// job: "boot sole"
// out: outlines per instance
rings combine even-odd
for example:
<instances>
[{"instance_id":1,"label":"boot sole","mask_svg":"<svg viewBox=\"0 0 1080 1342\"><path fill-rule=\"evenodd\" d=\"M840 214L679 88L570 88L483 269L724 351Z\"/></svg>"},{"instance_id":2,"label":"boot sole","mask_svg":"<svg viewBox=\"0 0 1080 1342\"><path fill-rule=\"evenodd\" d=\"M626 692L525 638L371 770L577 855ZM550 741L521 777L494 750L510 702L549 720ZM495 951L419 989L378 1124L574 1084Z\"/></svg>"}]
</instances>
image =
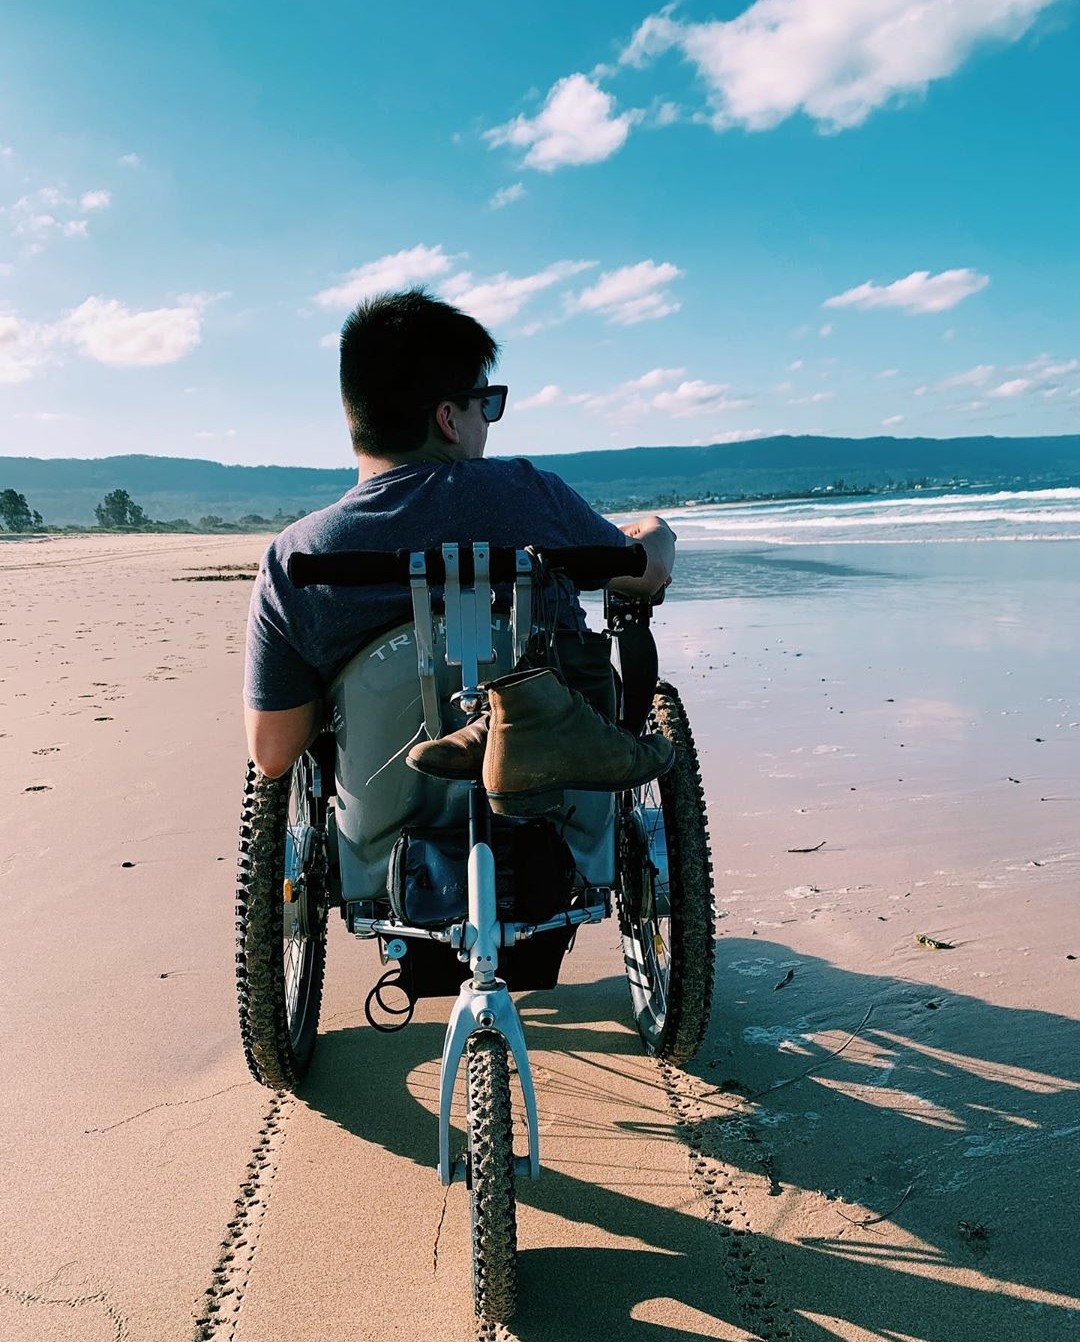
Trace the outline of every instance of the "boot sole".
<instances>
[{"instance_id":1,"label":"boot sole","mask_svg":"<svg viewBox=\"0 0 1080 1342\"><path fill-rule=\"evenodd\" d=\"M564 801L564 790L560 787L505 794L487 794L490 807L495 815L519 818L531 818L541 816L562 808Z\"/></svg>"},{"instance_id":2,"label":"boot sole","mask_svg":"<svg viewBox=\"0 0 1080 1342\"><path fill-rule=\"evenodd\" d=\"M454 772L448 769L438 771L406 756L405 761L407 767L424 776L444 781L468 782L480 780L481 774L479 766L474 772Z\"/></svg>"}]
</instances>

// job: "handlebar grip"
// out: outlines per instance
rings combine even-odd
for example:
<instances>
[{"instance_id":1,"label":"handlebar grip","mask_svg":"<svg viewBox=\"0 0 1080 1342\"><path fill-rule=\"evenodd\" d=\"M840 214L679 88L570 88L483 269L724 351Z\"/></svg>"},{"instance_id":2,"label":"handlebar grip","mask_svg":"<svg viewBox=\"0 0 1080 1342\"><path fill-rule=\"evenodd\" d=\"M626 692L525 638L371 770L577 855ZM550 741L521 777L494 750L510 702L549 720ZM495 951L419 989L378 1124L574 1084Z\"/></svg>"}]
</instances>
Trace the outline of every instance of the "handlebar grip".
<instances>
[{"instance_id":1,"label":"handlebar grip","mask_svg":"<svg viewBox=\"0 0 1080 1342\"><path fill-rule=\"evenodd\" d=\"M287 574L293 585L299 588L315 585L359 587L390 584L406 586L410 580L410 552L405 550L394 552L356 550L314 554L294 551L287 561ZM581 590L593 590L603 587L613 578L623 576L641 576L647 568L647 553L640 543L622 547L576 547L538 550L550 569L564 573ZM516 550L503 547L491 547L489 557L490 579L495 582L512 582L516 576ZM439 584L446 579L441 550L425 551L428 580ZM467 582L472 580L471 548L462 546L462 579Z\"/></svg>"},{"instance_id":2,"label":"handlebar grip","mask_svg":"<svg viewBox=\"0 0 1080 1342\"><path fill-rule=\"evenodd\" d=\"M549 567L564 573L582 590L593 590L604 587L611 579L624 576L639 577L645 573L649 559L644 546L636 542L624 547L576 547L540 551Z\"/></svg>"}]
</instances>

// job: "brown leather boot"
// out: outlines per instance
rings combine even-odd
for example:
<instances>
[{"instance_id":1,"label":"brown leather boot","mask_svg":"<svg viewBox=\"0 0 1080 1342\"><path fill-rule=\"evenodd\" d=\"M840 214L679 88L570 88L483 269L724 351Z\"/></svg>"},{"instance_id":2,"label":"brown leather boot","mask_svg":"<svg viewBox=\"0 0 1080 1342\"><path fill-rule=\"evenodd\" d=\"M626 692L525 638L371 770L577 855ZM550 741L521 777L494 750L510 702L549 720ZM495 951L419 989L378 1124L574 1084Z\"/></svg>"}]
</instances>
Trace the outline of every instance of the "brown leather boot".
<instances>
[{"instance_id":1,"label":"brown leather boot","mask_svg":"<svg viewBox=\"0 0 1080 1342\"><path fill-rule=\"evenodd\" d=\"M406 764L416 771L429 776L454 781L480 779L488 736L488 714L484 713L458 730L437 739L421 742L411 748L406 756Z\"/></svg>"},{"instance_id":2,"label":"brown leather boot","mask_svg":"<svg viewBox=\"0 0 1080 1342\"><path fill-rule=\"evenodd\" d=\"M674 761L674 747L660 735L638 738L612 724L591 708L581 695L572 691L550 668L513 674L488 684L490 720L482 777L493 812L504 815L523 816L540 814L561 804L563 789L613 792L644 784L667 771Z\"/></svg>"}]
</instances>

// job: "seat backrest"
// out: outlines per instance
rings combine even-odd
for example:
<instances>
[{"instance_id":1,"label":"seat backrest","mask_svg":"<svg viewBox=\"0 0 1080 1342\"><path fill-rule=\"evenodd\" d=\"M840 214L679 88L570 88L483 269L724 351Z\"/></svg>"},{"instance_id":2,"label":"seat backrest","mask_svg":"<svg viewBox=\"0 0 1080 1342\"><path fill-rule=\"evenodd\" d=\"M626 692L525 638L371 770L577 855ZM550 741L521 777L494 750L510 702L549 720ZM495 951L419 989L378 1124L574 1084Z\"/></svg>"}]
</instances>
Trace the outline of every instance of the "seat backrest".
<instances>
[{"instance_id":1,"label":"seat backrest","mask_svg":"<svg viewBox=\"0 0 1080 1342\"><path fill-rule=\"evenodd\" d=\"M452 701L466 675L469 687L511 672L523 648L531 625L531 582L525 555L519 552L519 580L515 585L513 614L492 611L487 573L487 546L474 545L468 561L477 571L467 588L459 579L459 546L443 546L446 582L441 616L433 613L434 588L424 576L424 555L412 556L413 621L393 629L360 650L336 677L328 692L336 741L336 844L345 901L383 898L389 854L402 829L466 825L468 784L431 779L408 768L404 760L410 747L422 738L455 731L466 719ZM575 854L580 885L613 885L615 874L614 802L607 793L567 793L563 813L553 817Z\"/></svg>"},{"instance_id":2,"label":"seat backrest","mask_svg":"<svg viewBox=\"0 0 1080 1342\"><path fill-rule=\"evenodd\" d=\"M416 629L410 622L397 627L361 649L341 671L328 690L336 742L336 826L343 895L348 900L380 898L385 894L387 865L391 848L402 829L465 824L467 817L467 786L429 778L407 767L405 757L409 747L423 738L424 712L418 668ZM434 619L432 647L435 677L444 731L453 731L466 720L450 700L461 687L461 668L446 665L445 621ZM513 663L509 616L496 614L492 619L496 661L481 664L485 679L508 673Z\"/></svg>"}]
</instances>

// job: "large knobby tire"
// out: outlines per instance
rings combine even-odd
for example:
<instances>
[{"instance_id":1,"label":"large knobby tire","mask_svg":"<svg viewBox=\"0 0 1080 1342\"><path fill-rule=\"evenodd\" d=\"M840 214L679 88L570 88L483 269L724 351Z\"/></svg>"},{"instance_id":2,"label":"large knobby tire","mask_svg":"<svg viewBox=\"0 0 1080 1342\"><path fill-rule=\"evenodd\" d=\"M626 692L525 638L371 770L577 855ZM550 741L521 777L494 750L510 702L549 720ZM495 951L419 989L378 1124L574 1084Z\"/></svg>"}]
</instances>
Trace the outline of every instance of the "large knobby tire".
<instances>
[{"instance_id":1,"label":"large knobby tire","mask_svg":"<svg viewBox=\"0 0 1080 1342\"><path fill-rule=\"evenodd\" d=\"M471 1194L473 1292L476 1316L490 1322L506 1322L515 1311L517 1286L515 1180L509 1069L505 1039L497 1033L481 1032L470 1037L467 1048L467 1113L468 1171Z\"/></svg>"},{"instance_id":2,"label":"large knobby tire","mask_svg":"<svg viewBox=\"0 0 1080 1342\"><path fill-rule=\"evenodd\" d=\"M324 975L327 904L327 867L324 825L320 823L320 804L313 794L313 768L306 755L282 778L267 779L249 762L246 780L240 829L236 914L236 967L240 1031L246 1060L253 1078L272 1089L295 1089L308 1069L315 1046Z\"/></svg>"},{"instance_id":3,"label":"large knobby tire","mask_svg":"<svg viewBox=\"0 0 1080 1342\"><path fill-rule=\"evenodd\" d=\"M663 681L657 684L647 728L664 736L675 746L675 763L662 778L621 796L619 913L625 964L637 1026L648 1052L679 1064L690 1060L701 1045L710 1018L713 984L715 919L705 803L697 754L686 713L675 688Z\"/></svg>"}]
</instances>

